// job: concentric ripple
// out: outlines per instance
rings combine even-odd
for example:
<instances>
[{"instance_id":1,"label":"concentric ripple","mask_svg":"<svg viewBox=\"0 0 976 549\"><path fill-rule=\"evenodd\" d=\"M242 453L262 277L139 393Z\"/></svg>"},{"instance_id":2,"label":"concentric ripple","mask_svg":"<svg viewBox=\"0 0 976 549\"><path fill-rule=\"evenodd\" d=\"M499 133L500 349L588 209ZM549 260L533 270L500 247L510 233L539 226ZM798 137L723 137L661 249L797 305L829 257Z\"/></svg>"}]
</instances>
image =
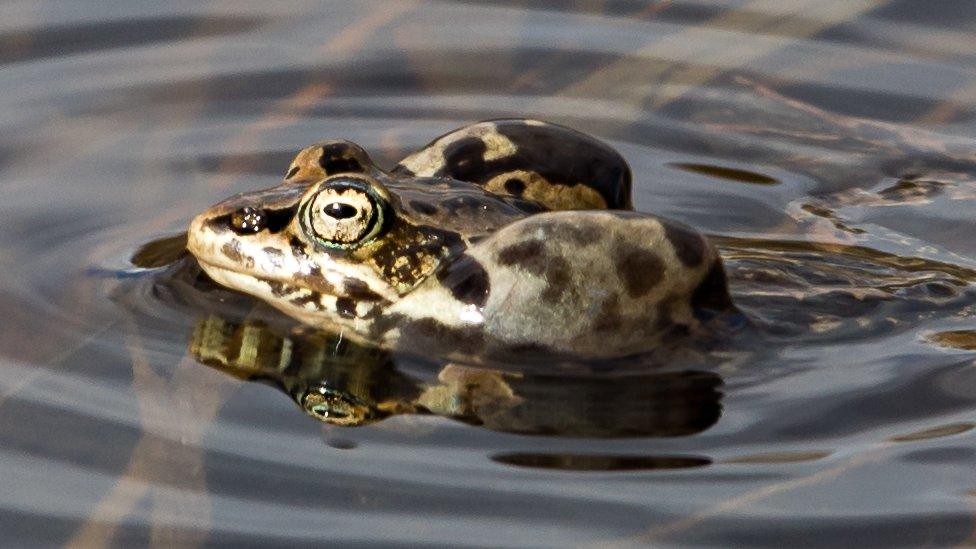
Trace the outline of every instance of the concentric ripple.
<instances>
[{"instance_id":1,"label":"concentric ripple","mask_svg":"<svg viewBox=\"0 0 976 549\"><path fill-rule=\"evenodd\" d=\"M976 11L966 2L937 3L922 10L911 0L802 0L794 2L618 2L436 1L160 3L136 2L8 2L0 5L0 273L0 477L0 536L18 546L395 544L404 545L787 545L798 540L826 545L969 544L974 523L976 292L976 53ZM594 133L618 148L634 168L637 208L699 226L720 246L743 318L714 340L647 362L487 367L365 352L282 320L270 309L209 283L181 252L180 235L198 210L233 193L276 184L295 150L325 138L353 139L387 165L451 127L503 115L543 118Z\"/></svg>"}]
</instances>

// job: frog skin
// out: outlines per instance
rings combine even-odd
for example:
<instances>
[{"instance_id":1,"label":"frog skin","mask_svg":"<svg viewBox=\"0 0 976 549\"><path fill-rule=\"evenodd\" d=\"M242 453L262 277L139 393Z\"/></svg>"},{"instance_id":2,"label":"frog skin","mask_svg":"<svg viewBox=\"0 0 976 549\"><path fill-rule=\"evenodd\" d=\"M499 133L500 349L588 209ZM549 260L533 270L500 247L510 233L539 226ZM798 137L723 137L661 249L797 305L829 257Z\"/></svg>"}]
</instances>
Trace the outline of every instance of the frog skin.
<instances>
[{"instance_id":1,"label":"frog skin","mask_svg":"<svg viewBox=\"0 0 976 549\"><path fill-rule=\"evenodd\" d=\"M677 222L631 210L631 171L618 152L596 139L565 127L532 120L513 119L481 122L444 134L388 171L381 170L360 146L346 141L323 142L303 149L288 168L284 182L275 188L236 195L203 212L190 223L187 247L214 282L256 296L298 320L364 343L386 348L445 349L467 355L539 352L567 353L584 357L613 357L645 352L698 329L702 320L733 309L718 251L697 231Z\"/></svg>"}]
</instances>

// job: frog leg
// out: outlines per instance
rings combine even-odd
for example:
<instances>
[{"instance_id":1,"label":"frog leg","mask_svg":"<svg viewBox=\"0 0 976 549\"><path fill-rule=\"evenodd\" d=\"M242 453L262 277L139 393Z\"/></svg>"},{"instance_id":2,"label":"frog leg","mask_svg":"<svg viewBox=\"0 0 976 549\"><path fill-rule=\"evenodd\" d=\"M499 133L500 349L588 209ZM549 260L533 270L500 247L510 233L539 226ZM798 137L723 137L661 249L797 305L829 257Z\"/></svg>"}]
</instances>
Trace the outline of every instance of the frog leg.
<instances>
[{"instance_id":1,"label":"frog leg","mask_svg":"<svg viewBox=\"0 0 976 549\"><path fill-rule=\"evenodd\" d=\"M513 346L530 345L587 356L617 356L650 350L671 338L694 331L700 322L717 311L732 310L722 263L716 249L702 235L684 224L637 212L546 212L508 225L466 250L473 271L475 264L488 274L487 295L481 302L482 327L487 337ZM465 277L455 277L463 286Z\"/></svg>"},{"instance_id":2,"label":"frog leg","mask_svg":"<svg viewBox=\"0 0 976 549\"><path fill-rule=\"evenodd\" d=\"M625 160L612 148L599 140L563 126L527 119L499 119L480 122L454 130L439 137L420 150L403 159L393 170L394 175L425 177L446 177L476 184L491 192L535 201L550 210L615 209L632 209L631 192L631 171Z\"/></svg>"}]
</instances>

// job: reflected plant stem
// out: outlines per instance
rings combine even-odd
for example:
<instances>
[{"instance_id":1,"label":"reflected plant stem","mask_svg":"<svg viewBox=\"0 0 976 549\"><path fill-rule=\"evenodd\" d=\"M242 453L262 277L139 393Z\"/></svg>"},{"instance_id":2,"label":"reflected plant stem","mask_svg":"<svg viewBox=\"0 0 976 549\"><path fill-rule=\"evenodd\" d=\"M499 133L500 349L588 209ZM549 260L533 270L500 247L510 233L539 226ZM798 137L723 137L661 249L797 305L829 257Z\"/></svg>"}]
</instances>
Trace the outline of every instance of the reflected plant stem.
<instances>
[{"instance_id":1,"label":"reflected plant stem","mask_svg":"<svg viewBox=\"0 0 976 549\"><path fill-rule=\"evenodd\" d=\"M72 356L81 349L90 343L99 339L102 335L115 328L119 323L115 321L112 321L70 346L64 349L54 357L37 365L42 366L55 366ZM31 368L31 373L20 379L17 382L5 387L0 394L0 408L2 408L6 400L15 395L29 385L37 378L45 373L44 368Z\"/></svg>"},{"instance_id":2,"label":"reflected plant stem","mask_svg":"<svg viewBox=\"0 0 976 549\"><path fill-rule=\"evenodd\" d=\"M765 12L767 5L762 1L749 2L723 12L708 21L672 34L655 35L646 45L632 52L622 60L603 67L559 92L559 96L605 96L607 82L615 82L615 88L628 95L620 100L632 105L654 110L660 109L679 100L692 90L713 80L721 75L741 69L790 45L779 42L753 42L739 41L736 48L729 48L722 44L716 45L713 36L716 29L735 29L744 34L783 35L797 42L885 5L889 0L796 0L774 20L750 18L748 14ZM634 70L630 58L635 57L654 59L679 44L685 58L695 59L694 63L681 63L676 60L661 64L660 69L651 74ZM656 82L652 87L645 84L650 81Z\"/></svg>"},{"instance_id":3,"label":"reflected plant stem","mask_svg":"<svg viewBox=\"0 0 976 549\"><path fill-rule=\"evenodd\" d=\"M145 355L143 341L134 322L128 320L126 332L131 334L128 345L133 371L133 386L138 404L142 436L132 450L127 467L117 478L115 486L101 501L69 543L69 547L109 546L117 530L127 516L137 513L140 504L145 498L150 497L150 545L191 547L201 545L206 539L207 526L211 523L211 506L206 485L202 440L204 433L228 398L237 389L237 383L225 376L210 376L203 384L193 357L184 357L176 364L171 378L167 379L156 372Z\"/></svg>"}]
</instances>

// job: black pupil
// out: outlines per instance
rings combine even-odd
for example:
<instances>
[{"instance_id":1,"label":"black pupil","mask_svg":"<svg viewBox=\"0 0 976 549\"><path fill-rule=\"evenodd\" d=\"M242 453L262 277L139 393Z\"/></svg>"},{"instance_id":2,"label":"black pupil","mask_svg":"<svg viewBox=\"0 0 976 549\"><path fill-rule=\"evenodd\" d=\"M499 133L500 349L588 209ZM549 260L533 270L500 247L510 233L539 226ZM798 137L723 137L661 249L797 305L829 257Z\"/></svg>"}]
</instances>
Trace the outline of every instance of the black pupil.
<instances>
[{"instance_id":1,"label":"black pupil","mask_svg":"<svg viewBox=\"0 0 976 549\"><path fill-rule=\"evenodd\" d=\"M335 202L327 205L323 208L323 213L335 219L346 219L351 218L357 215L358 211L354 206L339 202Z\"/></svg>"}]
</instances>

